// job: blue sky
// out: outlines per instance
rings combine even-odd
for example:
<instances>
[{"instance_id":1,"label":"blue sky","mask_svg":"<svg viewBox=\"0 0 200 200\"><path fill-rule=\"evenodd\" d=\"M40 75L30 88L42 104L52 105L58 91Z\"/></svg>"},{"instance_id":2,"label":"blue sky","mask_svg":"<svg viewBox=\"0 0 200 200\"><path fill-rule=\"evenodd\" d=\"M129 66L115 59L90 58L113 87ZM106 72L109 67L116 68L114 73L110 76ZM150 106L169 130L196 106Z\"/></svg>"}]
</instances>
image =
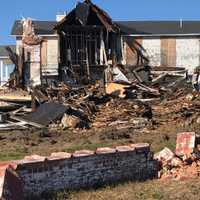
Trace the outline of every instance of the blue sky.
<instances>
[{"instance_id":1,"label":"blue sky","mask_svg":"<svg viewBox=\"0 0 200 200\"><path fill-rule=\"evenodd\" d=\"M107 11L114 20L176 20L181 18L184 20L200 20L200 0L93 0L93 2L101 7ZM19 19L23 16L24 17L30 17L34 19L41 20L54 20L57 13L66 11L70 11L76 4L77 0L1 0L0 23L0 45L12 44L16 41L10 36L10 33L14 20Z\"/></svg>"}]
</instances>

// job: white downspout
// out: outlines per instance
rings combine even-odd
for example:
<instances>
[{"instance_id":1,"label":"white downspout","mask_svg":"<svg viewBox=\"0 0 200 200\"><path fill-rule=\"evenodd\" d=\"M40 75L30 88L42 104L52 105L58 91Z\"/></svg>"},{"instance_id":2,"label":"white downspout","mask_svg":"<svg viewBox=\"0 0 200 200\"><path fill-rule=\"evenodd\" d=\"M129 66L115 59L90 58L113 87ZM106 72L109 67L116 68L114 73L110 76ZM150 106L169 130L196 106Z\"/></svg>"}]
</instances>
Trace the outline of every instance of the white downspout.
<instances>
[{"instance_id":1,"label":"white downspout","mask_svg":"<svg viewBox=\"0 0 200 200\"><path fill-rule=\"evenodd\" d=\"M0 80L0 85L4 84L2 83L3 77L3 60L1 60L0 63L0 73L1 71Z\"/></svg>"}]
</instances>

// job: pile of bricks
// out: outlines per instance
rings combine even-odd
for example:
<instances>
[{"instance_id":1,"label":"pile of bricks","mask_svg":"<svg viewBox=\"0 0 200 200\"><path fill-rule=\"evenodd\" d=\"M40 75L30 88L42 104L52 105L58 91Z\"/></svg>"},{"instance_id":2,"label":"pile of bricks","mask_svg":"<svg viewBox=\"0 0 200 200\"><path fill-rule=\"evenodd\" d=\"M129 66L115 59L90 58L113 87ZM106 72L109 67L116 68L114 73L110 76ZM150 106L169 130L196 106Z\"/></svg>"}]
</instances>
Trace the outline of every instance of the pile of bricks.
<instances>
[{"instance_id":1,"label":"pile of bricks","mask_svg":"<svg viewBox=\"0 0 200 200\"><path fill-rule=\"evenodd\" d=\"M167 148L165 148L154 156L155 159L158 160L159 164L159 177L162 179L169 179L182 180L190 178L199 176L200 174L200 146L198 143L198 139L197 135L193 132L185 132L183 133L179 133L177 136L176 150L174 152Z\"/></svg>"}]
</instances>

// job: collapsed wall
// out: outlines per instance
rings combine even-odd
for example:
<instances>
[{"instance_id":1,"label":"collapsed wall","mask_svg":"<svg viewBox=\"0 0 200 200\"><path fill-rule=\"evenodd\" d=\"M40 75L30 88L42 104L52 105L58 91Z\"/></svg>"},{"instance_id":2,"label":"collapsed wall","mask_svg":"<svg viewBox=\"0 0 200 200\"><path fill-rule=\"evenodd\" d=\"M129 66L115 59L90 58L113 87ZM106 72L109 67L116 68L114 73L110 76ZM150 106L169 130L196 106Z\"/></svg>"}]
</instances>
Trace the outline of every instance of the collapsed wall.
<instances>
[{"instance_id":1,"label":"collapsed wall","mask_svg":"<svg viewBox=\"0 0 200 200\"><path fill-rule=\"evenodd\" d=\"M153 178L157 176L157 163L153 158L153 154L150 150L150 146L147 144L133 144L135 145L124 146L113 148L98 148L95 152L86 150L76 152L72 154L66 153L54 153L49 157L32 156L28 157L18 163L15 172L16 174L15 179L21 182L23 192L25 197L35 195L40 195L44 192L55 191L62 189L76 189L92 187L97 187L106 184L114 183L129 180L144 180ZM6 188L3 188L5 199L16 199L12 186L8 184L4 184Z\"/></svg>"}]
</instances>

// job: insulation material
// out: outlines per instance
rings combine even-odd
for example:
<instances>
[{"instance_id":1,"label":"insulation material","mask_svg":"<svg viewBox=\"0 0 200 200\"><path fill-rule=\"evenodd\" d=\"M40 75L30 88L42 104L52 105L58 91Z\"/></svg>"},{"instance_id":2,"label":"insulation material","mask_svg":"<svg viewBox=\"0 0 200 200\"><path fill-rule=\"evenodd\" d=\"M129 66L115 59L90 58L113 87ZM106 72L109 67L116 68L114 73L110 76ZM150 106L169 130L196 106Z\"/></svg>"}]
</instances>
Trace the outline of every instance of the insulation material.
<instances>
[{"instance_id":1,"label":"insulation material","mask_svg":"<svg viewBox=\"0 0 200 200\"><path fill-rule=\"evenodd\" d=\"M150 66L160 66L161 64L161 42L160 38L156 39L150 39L144 38L146 39L143 39L142 43L143 47L146 51L150 61Z\"/></svg>"},{"instance_id":2,"label":"insulation material","mask_svg":"<svg viewBox=\"0 0 200 200\"><path fill-rule=\"evenodd\" d=\"M113 81L116 82L120 82L120 81L124 82L129 83L129 81L125 75L120 71L118 67L114 67L113 70Z\"/></svg>"},{"instance_id":3,"label":"insulation material","mask_svg":"<svg viewBox=\"0 0 200 200\"><path fill-rule=\"evenodd\" d=\"M176 63L177 67L184 67L187 69L188 69L189 74L192 74L195 67L199 66L200 54L200 46L199 39L197 38L184 38L186 39L181 38L177 38L176 41L176 49L177 61Z\"/></svg>"}]
</instances>

